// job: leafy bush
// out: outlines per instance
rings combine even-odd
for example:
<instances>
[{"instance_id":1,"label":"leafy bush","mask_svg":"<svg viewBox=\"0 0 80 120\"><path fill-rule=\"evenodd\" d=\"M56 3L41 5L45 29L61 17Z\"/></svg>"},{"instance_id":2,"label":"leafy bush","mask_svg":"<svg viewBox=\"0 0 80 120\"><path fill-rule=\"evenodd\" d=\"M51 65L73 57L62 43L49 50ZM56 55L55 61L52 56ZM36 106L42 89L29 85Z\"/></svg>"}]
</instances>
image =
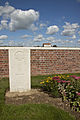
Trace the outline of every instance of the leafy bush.
<instances>
[{"instance_id":1,"label":"leafy bush","mask_svg":"<svg viewBox=\"0 0 80 120\"><path fill-rule=\"evenodd\" d=\"M70 75L59 75L55 76L53 78L49 77L40 83L42 88L44 89L42 90L45 90L49 92L55 97L59 97L61 96L63 101L67 100L70 104L70 106L73 110L78 111L80 111L80 77L74 75L68 76Z\"/></svg>"},{"instance_id":2,"label":"leafy bush","mask_svg":"<svg viewBox=\"0 0 80 120\"><path fill-rule=\"evenodd\" d=\"M41 87L42 87L44 91L46 91L50 92L53 96L54 97L60 97L58 90L58 84L56 80L54 80L50 77L47 78L47 79L41 82L40 81Z\"/></svg>"}]
</instances>

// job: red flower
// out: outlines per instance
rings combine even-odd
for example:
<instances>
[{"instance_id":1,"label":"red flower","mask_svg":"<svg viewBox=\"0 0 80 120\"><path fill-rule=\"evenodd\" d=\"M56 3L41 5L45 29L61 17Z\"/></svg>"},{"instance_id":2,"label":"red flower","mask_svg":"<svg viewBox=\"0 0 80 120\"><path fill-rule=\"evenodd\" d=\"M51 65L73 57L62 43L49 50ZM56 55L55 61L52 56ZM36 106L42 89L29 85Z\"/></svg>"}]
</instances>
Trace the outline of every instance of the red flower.
<instances>
[{"instance_id":1,"label":"red flower","mask_svg":"<svg viewBox=\"0 0 80 120\"><path fill-rule=\"evenodd\" d=\"M52 80L59 80L61 79L57 76L55 77L53 77Z\"/></svg>"},{"instance_id":2,"label":"red flower","mask_svg":"<svg viewBox=\"0 0 80 120\"><path fill-rule=\"evenodd\" d=\"M62 82L63 83L70 83L70 81L60 80L56 82L60 83Z\"/></svg>"},{"instance_id":3,"label":"red flower","mask_svg":"<svg viewBox=\"0 0 80 120\"><path fill-rule=\"evenodd\" d=\"M70 83L70 81L66 81L66 83Z\"/></svg>"},{"instance_id":4,"label":"red flower","mask_svg":"<svg viewBox=\"0 0 80 120\"><path fill-rule=\"evenodd\" d=\"M69 77L74 77L72 78L78 77L76 75L72 75Z\"/></svg>"},{"instance_id":5,"label":"red flower","mask_svg":"<svg viewBox=\"0 0 80 120\"><path fill-rule=\"evenodd\" d=\"M61 83L60 79L59 81L56 82Z\"/></svg>"},{"instance_id":6,"label":"red flower","mask_svg":"<svg viewBox=\"0 0 80 120\"><path fill-rule=\"evenodd\" d=\"M80 96L80 93L75 93L79 96Z\"/></svg>"},{"instance_id":7,"label":"red flower","mask_svg":"<svg viewBox=\"0 0 80 120\"><path fill-rule=\"evenodd\" d=\"M62 80L62 83L66 83L66 81L64 80Z\"/></svg>"},{"instance_id":8,"label":"red flower","mask_svg":"<svg viewBox=\"0 0 80 120\"><path fill-rule=\"evenodd\" d=\"M80 79L80 77L75 77L76 80Z\"/></svg>"},{"instance_id":9,"label":"red flower","mask_svg":"<svg viewBox=\"0 0 80 120\"><path fill-rule=\"evenodd\" d=\"M62 83L70 83L70 81L68 81L62 80Z\"/></svg>"},{"instance_id":10,"label":"red flower","mask_svg":"<svg viewBox=\"0 0 80 120\"><path fill-rule=\"evenodd\" d=\"M71 75L70 77L72 77L77 80L80 79L80 77L79 77L75 75Z\"/></svg>"}]
</instances>

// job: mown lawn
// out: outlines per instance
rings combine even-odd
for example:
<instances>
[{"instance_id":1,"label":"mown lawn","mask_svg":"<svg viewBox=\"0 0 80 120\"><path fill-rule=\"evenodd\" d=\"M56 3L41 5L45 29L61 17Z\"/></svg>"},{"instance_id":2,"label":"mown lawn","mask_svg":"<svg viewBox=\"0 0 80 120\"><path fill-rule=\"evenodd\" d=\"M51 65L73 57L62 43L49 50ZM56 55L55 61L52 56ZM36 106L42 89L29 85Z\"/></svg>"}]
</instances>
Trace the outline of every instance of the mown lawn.
<instances>
[{"instance_id":1,"label":"mown lawn","mask_svg":"<svg viewBox=\"0 0 80 120\"><path fill-rule=\"evenodd\" d=\"M1 80L0 81L0 120L75 120L75 118L71 115L69 113L57 108L47 104L31 104L17 105L19 106L13 105L6 105L5 102L5 92L6 90L9 86L8 80L9 79L5 78ZM32 85L33 89L35 87L40 87L40 81L48 77L49 76L34 76L30 79L32 79ZM76 74L76 75L80 75L80 74Z\"/></svg>"}]
</instances>

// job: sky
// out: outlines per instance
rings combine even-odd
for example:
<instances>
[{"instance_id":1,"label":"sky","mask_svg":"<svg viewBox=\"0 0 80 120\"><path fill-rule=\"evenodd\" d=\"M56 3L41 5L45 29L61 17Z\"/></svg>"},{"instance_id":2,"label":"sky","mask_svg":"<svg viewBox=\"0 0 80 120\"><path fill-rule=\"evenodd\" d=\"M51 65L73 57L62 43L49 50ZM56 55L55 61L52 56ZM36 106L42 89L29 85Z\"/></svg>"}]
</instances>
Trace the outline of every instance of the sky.
<instances>
[{"instance_id":1,"label":"sky","mask_svg":"<svg viewBox=\"0 0 80 120\"><path fill-rule=\"evenodd\" d=\"M51 43L52 45L56 45L60 47L80 47L80 0L0 0L0 46L42 46L43 43Z\"/></svg>"}]
</instances>

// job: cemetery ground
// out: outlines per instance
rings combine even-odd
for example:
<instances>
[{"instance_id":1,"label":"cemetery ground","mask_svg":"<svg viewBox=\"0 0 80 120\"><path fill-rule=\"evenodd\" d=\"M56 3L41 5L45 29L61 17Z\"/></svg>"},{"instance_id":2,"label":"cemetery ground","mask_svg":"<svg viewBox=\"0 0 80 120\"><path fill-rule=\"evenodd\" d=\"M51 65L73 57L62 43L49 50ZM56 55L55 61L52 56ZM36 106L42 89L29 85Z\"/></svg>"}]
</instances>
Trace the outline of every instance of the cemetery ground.
<instances>
[{"instance_id":1,"label":"cemetery ground","mask_svg":"<svg viewBox=\"0 0 80 120\"><path fill-rule=\"evenodd\" d=\"M32 90L26 93L27 94L21 93L14 93L12 94L8 92L9 88L9 83L8 78L4 78L0 80L0 120L80 120L80 114L79 112L75 112L69 109L71 108L63 102L62 102L61 98L55 98L50 94L46 92L42 91L40 84L41 81L45 79L49 76L51 77L54 75L45 75L43 76L32 76L31 79ZM76 73L78 74L74 74L80 76L80 73ZM68 75L72 75L73 74L68 74ZM10 94L10 98L9 96Z\"/></svg>"}]
</instances>

